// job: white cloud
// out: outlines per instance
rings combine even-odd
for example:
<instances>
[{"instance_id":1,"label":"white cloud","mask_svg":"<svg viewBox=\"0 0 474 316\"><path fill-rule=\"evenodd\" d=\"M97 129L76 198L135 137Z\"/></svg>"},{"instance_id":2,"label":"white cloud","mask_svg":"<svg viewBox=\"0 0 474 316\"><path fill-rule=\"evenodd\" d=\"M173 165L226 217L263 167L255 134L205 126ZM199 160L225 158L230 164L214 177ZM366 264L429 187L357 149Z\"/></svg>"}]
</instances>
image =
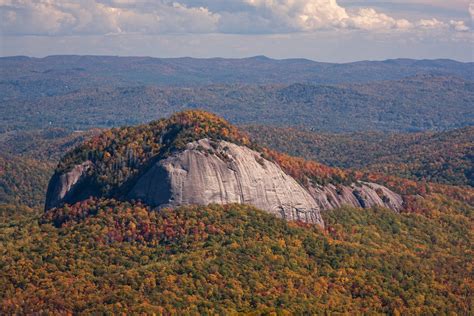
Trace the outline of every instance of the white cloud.
<instances>
[{"instance_id":1,"label":"white cloud","mask_svg":"<svg viewBox=\"0 0 474 316\"><path fill-rule=\"evenodd\" d=\"M310 32L321 30L355 29L374 32L393 30L410 31L421 29L451 29L458 32L466 32L470 29L463 20L442 21L432 18L411 21L403 18L397 18L371 8L364 8L357 11L350 11L338 4L336 0L226 0L225 2L214 0L87 0L78 1L58 0L0 0L0 26L2 34L11 35L89 35L134 33L145 34L194 33L271 33ZM474 5L470 4L469 11L472 17L474 10Z\"/></svg>"},{"instance_id":2,"label":"white cloud","mask_svg":"<svg viewBox=\"0 0 474 316\"><path fill-rule=\"evenodd\" d=\"M374 9L366 8L368 9L360 9L357 14L347 19L347 25L351 26L358 29L373 30L378 30L399 29L404 30L409 29L413 27L412 23L405 19L396 19L389 16L385 14L376 12Z\"/></svg>"},{"instance_id":3,"label":"white cloud","mask_svg":"<svg viewBox=\"0 0 474 316\"><path fill-rule=\"evenodd\" d=\"M151 2L127 0L97 1L93 0L84 0L76 2L61 0L40 0L36 1L18 0L1 0L0 5L0 26L3 34L32 35L38 34L49 35L125 33L133 32L151 34L179 32L192 33L205 33L214 32L220 15L210 12L207 8L197 7L188 7L178 2L160 1Z\"/></svg>"},{"instance_id":4,"label":"white cloud","mask_svg":"<svg viewBox=\"0 0 474 316\"><path fill-rule=\"evenodd\" d=\"M460 21L452 20L450 22L451 27L456 31L459 32L467 32L470 30L468 26L466 25L464 21Z\"/></svg>"},{"instance_id":5,"label":"white cloud","mask_svg":"<svg viewBox=\"0 0 474 316\"><path fill-rule=\"evenodd\" d=\"M53 34L59 32L63 29L70 27L75 21L74 16L57 8L57 7L47 1L43 1L32 3L28 1L11 1L5 0L0 2L0 26L2 33L18 33L47 34Z\"/></svg>"},{"instance_id":6,"label":"white cloud","mask_svg":"<svg viewBox=\"0 0 474 316\"><path fill-rule=\"evenodd\" d=\"M191 8L179 3L175 2L170 4L163 3L155 7L149 11L140 11L127 8L113 8L117 10L115 19L123 32L134 32L146 34L175 33L208 33L216 31L216 26L219 19L219 15L211 12L207 9L202 7ZM121 0L122 4L127 0Z\"/></svg>"},{"instance_id":7,"label":"white cloud","mask_svg":"<svg viewBox=\"0 0 474 316\"><path fill-rule=\"evenodd\" d=\"M395 18L383 12L379 12L372 8L362 8L355 12L350 12L338 4L336 0L244 0L250 5L256 8L258 12L263 13L271 20L277 21L281 25L285 25L287 29L299 31L313 31L323 29L355 29L373 31L403 30L432 29L445 29L451 26L453 30L460 32L465 32L471 30L463 20L444 22L434 18L411 21L403 18ZM472 17L474 10L474 4L471 4L469 8Z\"/></svg>"},{"instance_id":8,"label":"white cloud","mask_svg":"<svg viewBox=\"0 0 474 316\"><path fill-rule=\"evenodd\" d=\"M409 28L413 25L405 19L395 19L383 13L380 13L371 8L360 9L357 13L351 14L334 0L245 0L251 5L257 8L264 9L272 13L273 17L286 24L293 29L304 31L311 31L320 29L337 28L351 28L367 30L405 29Z\"/></svg>"},{"instance_id":9,"label":"white cloud","mask_svg":"<svg viewBox=\"0 0 474 316\"><path fill-rule=\"evenodd\" d=\"M310 30L326 28L336 26L344 19L348 17L346 10L338 5L335 0L316 0L312 1L304 0L244 0L250 5L258 9L263 13L268 12L270 17L287 25L289 28L297 30Z\"/></svg>"},{"instance_id":10,"label":"white cloud","mask_svg":"<svg viewBox=\"0 0 474 316\"><path fill-rule=\"evenodd\" d=\"M422 19L417 22L417 26L420 28L429 29L444 29L448 27L448 24L435 18L431 18L433 19Z\"/></svg>"}]
</instances>

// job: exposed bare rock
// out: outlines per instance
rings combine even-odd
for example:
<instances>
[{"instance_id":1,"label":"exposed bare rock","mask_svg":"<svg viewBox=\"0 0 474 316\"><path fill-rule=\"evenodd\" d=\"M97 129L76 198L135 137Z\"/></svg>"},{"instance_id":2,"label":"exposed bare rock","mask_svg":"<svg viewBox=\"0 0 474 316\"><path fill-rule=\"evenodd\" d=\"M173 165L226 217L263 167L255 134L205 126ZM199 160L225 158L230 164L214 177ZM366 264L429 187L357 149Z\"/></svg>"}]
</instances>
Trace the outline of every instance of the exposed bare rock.
<instances>
[{"instance_id":1,"label":"exposed bare rock","mask_svg":"<svg viewBox=\"0 0 474 316\"><path fill-rule=\"evenodd\" d=\"M336 185L331 184L324 186L313 185L309 187L309 191L316 201L322 210L337 208L345 205L348 206L368 208L376 206L385 207L398 212L402 207L403 201L402 197L385 187L379 184L360 181L356 184L350 186Z\"/></svg>"},{"instance_id":2,"label":"exposed bare rock","mask_svg":"<svg viewBox=\"0 0 474 316\"><path fill-rule=\"evenodd\" d=\"M176 153L165 159L158 159L137 175L135 179L120 189L122 199L139 200L153 207L175 206L195 204L206 205L212 203L221 204L238 203L251 205L287 220L296 220L323 226L323 221L319 212L343 206L348 206L368 208L378 206L389 208L398 212L402 207L402 197L383 186L374 183L360 182L348 186L330 184L323 186L315 184L305 188L289 175L285 174L278 165L261 157L261 154L247 147L224 141L215 142L208 139L202 139L188 144L185 149ZM66 173L54 175L49 184L45 208L49 209L67 203L71 204L85 199L91 196L100 196L100 190L95 187L87 173L93 166L92 162L86 161Z\"/></svg>"},{"instance_id":3,"label":"exposed bare rock","mask_svg":"<svg viewBox=\"0 0 474 316\"><path fill-rule=\"evenodd\" d=\"M192 204L203 204L216 203L220 204L237 203L249 204L287 220L296 220L323 225L318 204L307 191L291 177L287 175L274 163L261 158L260 154L246 147L236 145L225 141L213 142L207 139L204 139L188 144L186 149L164 160L159 161L140 177L128 195L128 199L139 199L153 206L174 206Z\"/></svg>"},{"instance_id":4,"label":"exposed bare rock","mask_svg":"<svg viewBox=\"0 0 474 316\"><path fill-rule=\"evenodd\" d=\"M80 190L80 187L87 178L87 171L92 167L92 163L89 160L79 165L76 165L71 171L61 174L55 173L49 182L45 205L46 210L62 205L64 203L74 202L80 200L83 195L88 195L87 192L78 192L85 190Z\"/></svg>"}]
</instances>

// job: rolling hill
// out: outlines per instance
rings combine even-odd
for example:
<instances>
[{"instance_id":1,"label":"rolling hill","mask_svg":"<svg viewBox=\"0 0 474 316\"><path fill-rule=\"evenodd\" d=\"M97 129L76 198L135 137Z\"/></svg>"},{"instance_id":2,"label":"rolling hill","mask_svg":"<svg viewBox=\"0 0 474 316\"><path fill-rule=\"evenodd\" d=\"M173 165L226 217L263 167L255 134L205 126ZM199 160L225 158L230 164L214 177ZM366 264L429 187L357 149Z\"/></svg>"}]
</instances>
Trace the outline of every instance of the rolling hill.
<instances>
[{"instance_id":1,"label":"rolling hill","mask_svg":"<svg viewBox=\"0 0 474 316\"><path fill-rule=\"evenodd\" d=\"M85 175L97 179L103 196L84 196L79 189L71 188L79 201L42 210L21 205L0 204L0 249L3 259L0 266L0 310L2 314L70 313L74 314L117 313L174 314L252 313L263 314L352 313L423 314L450 313L469 314L472 310L472 257L474 189L416 182L383 175L351 173L265 149L250 141L246 135L220 118L200 111L189 111L145 125L108 130L95 135L73 149L60 160L55 172L69 172L85 159L94 164ZM274 162L309 191L312 181L333 182L340 191L354 177L370 177L375 181L384 181L404 196L403 208L396 211L381 206L365 207L343 206L319 210L325 227L289 218L281 219L271 212L243 204L175 206L158 209L132 198L123 190L113 190L130 182L134 175L147 176L140 169L173 160L176 155L195 150L188 145L202 138L233 142L234 146L249 146L262 155L253 159L269 170ZM218 159L238 164L238 160L225 156L218 147L196 149L204 160ZM64 135L56 131L40 133L52 136L53 149L64 139ZM178 170L180 175L192 172L192 163L188 170ZM208 192L213 187L208 178ZM26 157L28 151L20 150Z\"/></svg>"},{"instance_id":2,"label":"rolling hill","mask_svg":"<svg viewBox=\"0 0 474 316\"><path fill-rule=\"evenodd\" d=\"M260 124L284 126L295 126L325 132L384 131L407 131L442 130L466 126L474 124L474 86L472 82L457 77L424 75L393 81L374 82L363 84L327 85L300 84L255 86L251 85L221 85L201 87L169 87L147 86L116 88L100 86L75 91L62 95L42 96L30 100L22 98L7 99L0 102L1 124L1 131L32 129L54 127L83 130L98 127L108 127L139 124L170 115L175 112L187 109L202 109L216 113L236 124Z\"/></svg>"},{"instance_id":3,"label":"rolling hill","mask_svg":"<svg viewBox=\"0 0 474 316\"><path fill-rule=\"evenodd\" d=\"M364 82L399 79L420 74L454 75L472 81L474 63L464 63L451 60L422 60L400 59L381 61L365 61L342 64L322 63L304 59L296 59L276 60L261 56L239 59L212 58L208 59L186 58L167 58L99 56L50 56L43 58L32 58L21 56L0 58L0 66L1 90L12 96L21 94L22 97L35 97L43 95L59 95L68 93L81 88L91 88L103 85L118 87L142 85L177 86L200 86L218 84L289 84L294 83L331 84L355 82Z\"/></svg>"},{"instance_id":4,"label":"rolling hill","mask_svg":"<svg viewBox=\"0 0 474 316\"><path fill-rule=\"evenodd\" d=\"M474 127L468 127L442 132L397 133L365 132L346 134L326 134L293 129L264 126L258 126L249 126L245 129L261 144L289 154L315 160L332 166L344 168L364 169L374 172L380 172L413 179L457 185L467 185L474 186Z\"/></svg>"},{"instance_id":5,"label":"rolling hill","mask_svg":"<svg viewBox=\"0 0 474 316\"><path fill-rule=\"evenodd\" d=\"M167 59L96 56L56 56L32 58L18 56L0 59L0 314L231 314L280 315L303 314L450 314L469 315L473 313L474 234L473 143L474 107L473 64L446 60L394 60L340 64L319 63L302 59L274 60L261 56L243 59Z\"/></svg>"}]
</instances>

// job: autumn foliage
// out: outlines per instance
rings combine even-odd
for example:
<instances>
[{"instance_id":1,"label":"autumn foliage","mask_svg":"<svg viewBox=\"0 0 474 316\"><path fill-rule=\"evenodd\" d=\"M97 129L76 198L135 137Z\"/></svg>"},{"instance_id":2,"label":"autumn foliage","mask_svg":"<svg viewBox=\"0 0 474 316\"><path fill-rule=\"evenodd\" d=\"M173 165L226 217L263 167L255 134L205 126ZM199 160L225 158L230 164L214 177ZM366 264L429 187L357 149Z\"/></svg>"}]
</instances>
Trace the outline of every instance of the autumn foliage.
<instances>
[{"instance_id":1,"label":"autumn foliage","mask_svg":"<svg viewBox=\"0 0 474 316\"><path fill-rule=\"evenodd\" d=\"M30 209L12 206L0 206L0 234L2 258L0 265L0 314L222 314L251 313L304 314L335 313L358 314L372 313L393 314L469 314L473 284L470 277L473 271L471 242L473 209L467 204L438 197L423 200L431 212L428 216L410 213L397 214L389 210L344 208L323 214L327 229L323 231L313 226L290 223L245 205L186 207L156 211L143 205L109 200L89 200L59 209L42 216Z\"/></svg>"},{"instance_id":2,"label":"autumn foliage","mask_svg":"<svg viewBox=\"0 0 474 316\"><path fill-rule=\"evenodd\" d=\"M238 313L277 314L470 314L472 310L473 239L474 195L473 189L411 180L382 173L345 170L291 156L257 146L244 134L217 116L201 111L188 111L145 125L112 129L95 136L66 155L58 165L57 172L64 171L86 160L93 162L91 176L107 198L91 198L42 213L36 209L17 205L0 205L0 314L234 314ZM351 184L359 180L381 183L404 196L404 210L400 214L384 209L364 209L344 208L323 212L326 230L304 223L289 223L247 205L195 206L156 210L140 203L122 202L113 190L128 180L147 164L183 148L188 143L205 137L230 141L260 151L263 157L278 163L284 171L306 186L330 183ZM35 188L31 181L17 180L20 167L4 162L0 169L8 188ZM15 203L38 199L36 189L31 195L21 194ZM38 182L45 177L40 173Z\"/></svg>"}]
</instances>

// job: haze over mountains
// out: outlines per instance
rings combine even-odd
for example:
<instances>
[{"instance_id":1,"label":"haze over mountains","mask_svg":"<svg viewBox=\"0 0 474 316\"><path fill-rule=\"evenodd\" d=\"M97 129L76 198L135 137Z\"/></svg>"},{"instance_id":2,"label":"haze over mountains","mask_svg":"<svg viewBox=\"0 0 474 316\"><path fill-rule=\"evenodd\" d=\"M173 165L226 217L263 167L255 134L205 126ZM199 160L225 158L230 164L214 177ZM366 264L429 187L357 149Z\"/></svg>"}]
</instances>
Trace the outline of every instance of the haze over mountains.
<instances>
[{"instance_id":1,"label":"haze over mountains","mask_svg":"<svg viewBox=\"0 0 474 316\"><path fill-rule=\"evenodd\" d=\"M382 62L364 62L345 64L319 63L307 60L274 60L263 57L240 59L164 59L128 57L73 56L52 56L41 59L22 57L0 58L2 131L49 127L47 126L81 129L143 123L188 108L200 108L214 112L237 124L267 124L304 127L311 130L341 132L368 130L395 131L441 130L472 125L474 121L474 87L473 83L474 63L462 63L449 60L390 60Z\"/></svg>"},{"instance_id":2,"label":"haze over mountains","mask_svg":"<svg viewBox=\"0 0 474 316\"><path fill-rule=\"evenodd\" d=\"M0 63L0 315L418 315L474 315L474 75L473 36L474 3L470 0L281 0L0 0ZM168 56L173 58L136 57L129 56Z\"/></svg>"},{"instance_id":3,"label":"haze over mountains","mask_svg":"<svg viewBox=\"0 0 474 316\"><path fill-rule=\"evenodd\" d=\"M253 84L292 83L296 82L305 83L328 84L385 80L394 80L422 73L444 75L450 74L470 80L474 78L473 72L474 63L465 63L447 59L427 60L398 59L382 61L364 61L341 64L317 62L305 59L287 59L277 60L262 56L239 59L212 58L208 59L188 58L115 57L111 56L81 56L65 55L63 56L50 56L43 58L33 58L21 56L0 58L0 67L3 84L10 82L19 86L30 85L40 77L46 87L51 87L50 93L59 93L74 90L84 86L92 87L98 83L109 85L125 85L200 86L214 84ZM55 83L62 81L68 86L55 87Z\"/></svg>"},{"instance_id":4,"label":"haze over mountains","mask_svg":"<svg viewBox=\"0 0 474 316\"><path fill-rule=\"evenodd\" d=\"M0 285L0 314L298 314L471 314L473 286L474 152L474 91L473 64L444 60L395 60L332 65L299 59L274 60L263 57L240 59L166 59L95 56L53 56L45 58L9 57L0 60Z\"/></svg>"}]
</instances>

